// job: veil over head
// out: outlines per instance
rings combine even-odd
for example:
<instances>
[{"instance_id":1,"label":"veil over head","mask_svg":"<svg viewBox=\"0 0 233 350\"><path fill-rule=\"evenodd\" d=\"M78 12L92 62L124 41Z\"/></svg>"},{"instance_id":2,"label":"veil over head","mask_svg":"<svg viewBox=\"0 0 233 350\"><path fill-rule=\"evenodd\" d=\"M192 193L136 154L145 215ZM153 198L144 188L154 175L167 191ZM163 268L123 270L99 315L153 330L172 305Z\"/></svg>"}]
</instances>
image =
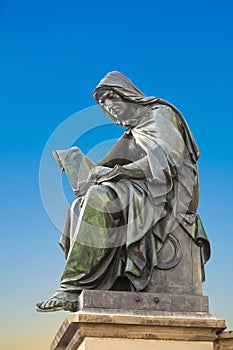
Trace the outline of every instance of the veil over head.
<instances>
[{"instance_id":1,"label":"veil over head","mask_svg":"<svg viewBox=\"0 0 233 350\"><path fill-rule=\"evenodd\" d=\"M112 71L107 74L99 83L94 91L93 95L97 103L99 103L99 99L103 91L110 89L112 90L128 102L136 103L145 106L153 108L157 105L164 105L168 106L175 112L179 126L181 132L186 146L188 149L191 156L194 161L197 161L200 155L200 151L188 126L184 118L179 110L169 102L158 97L151 96L147 96L134 85L126 76L121 73L117 71Z\"/></svg>"}]
</instances>

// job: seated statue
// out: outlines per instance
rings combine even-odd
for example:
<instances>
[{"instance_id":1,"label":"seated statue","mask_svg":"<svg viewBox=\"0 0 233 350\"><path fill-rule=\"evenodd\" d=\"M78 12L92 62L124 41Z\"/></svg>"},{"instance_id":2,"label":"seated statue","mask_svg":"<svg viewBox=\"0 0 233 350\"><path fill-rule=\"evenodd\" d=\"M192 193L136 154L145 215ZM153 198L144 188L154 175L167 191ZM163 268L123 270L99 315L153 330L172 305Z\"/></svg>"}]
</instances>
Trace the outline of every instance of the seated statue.
<instances>
[{"instance_id":1,"label":"seated statue","mask_svg":"<svg viewBox=\"0 0 233 350\"><path fill-rule=\"evenodd\" d=\"M65 226L60 242L66 258L66 265L61 278L60 287L48 300L37 304L37 310L44 312L60 310L76 311L79 294L85 289L139 291L147 291L155 268L159 264L158 253L170 234L185 221L189 222L189 226L202 227L192 231L192 239L202 247L202 266L209 258L210 252L208 240L199 217L196 213L199 197L199 187L197 161L199 157L199 149L183 116L172 104L160 98L147 96L135 87L127 77L118 72L110 72L100 82L94 92L94 97L98 105L113 122L127 129L110 152L97 165L83 155L78 148L70 149L66 154L73 171L78 175L82 162L89 171L78 183L75 189L76 198L69 209ZM64 158L60 165L66 167Z\"/></svg>"}]
</instances>

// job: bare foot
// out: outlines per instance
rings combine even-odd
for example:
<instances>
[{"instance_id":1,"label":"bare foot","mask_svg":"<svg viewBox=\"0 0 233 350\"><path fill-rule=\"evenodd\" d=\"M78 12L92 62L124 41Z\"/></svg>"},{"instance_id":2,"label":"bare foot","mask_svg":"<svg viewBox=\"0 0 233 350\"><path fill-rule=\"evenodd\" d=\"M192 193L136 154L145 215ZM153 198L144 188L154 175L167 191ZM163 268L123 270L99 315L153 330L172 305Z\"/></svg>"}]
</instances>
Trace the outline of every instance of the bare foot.
<instances>
[{"instance_id":1,"label":"bare foot","mask_svg":"<svg viewBox=\"0 0 233 350\"><path fill-rule=\"evenodd\" d=\"M78 294L74 294L65 292L56 292L55 294L51 296L48 300L36 304L37 308L37 311L42 312L50 312L62 310L74 312L77 311L78 304L77 300L78 296Z\"/></svg>"}]
</instances>

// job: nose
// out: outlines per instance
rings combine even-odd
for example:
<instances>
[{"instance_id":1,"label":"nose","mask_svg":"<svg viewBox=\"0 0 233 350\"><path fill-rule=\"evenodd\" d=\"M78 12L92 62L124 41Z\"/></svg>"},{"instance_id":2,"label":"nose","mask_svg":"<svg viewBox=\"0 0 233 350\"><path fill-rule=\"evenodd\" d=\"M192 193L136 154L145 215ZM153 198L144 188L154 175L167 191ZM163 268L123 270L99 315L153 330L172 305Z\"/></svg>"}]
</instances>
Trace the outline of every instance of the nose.
<instances>
[{"instance_id":1,"label":"nose","mask_svg":"<svg viewBox=\"0 0 233 350\"><path fill-rule=\"evenodd\" d=\"M110 107L113 105L112 100L107 98L106 98L103 103L104 103L105 106Z\"/></svg>"}]
</instances>

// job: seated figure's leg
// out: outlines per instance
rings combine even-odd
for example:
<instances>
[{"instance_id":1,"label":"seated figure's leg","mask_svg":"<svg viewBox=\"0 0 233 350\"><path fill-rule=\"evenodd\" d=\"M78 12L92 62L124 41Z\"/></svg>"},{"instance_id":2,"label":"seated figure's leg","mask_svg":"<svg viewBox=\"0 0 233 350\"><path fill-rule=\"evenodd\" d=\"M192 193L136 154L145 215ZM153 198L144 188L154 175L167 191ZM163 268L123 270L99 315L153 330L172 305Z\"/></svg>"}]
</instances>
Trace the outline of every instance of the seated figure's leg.
<instances>
[{"instance_id":1,"label":"seated figure's leg","mask_svg":"<svg viewBox=\"0 0 233 350\"><path fill-rule=\"evenodd\" d=\"M59 243L65 254L66 259L67 258L70 248L72 242L74 238L75 231L77 226L81 210L81 206L80 206L83 197L77 197L79 198L75 199L68 210L65 226Z\"/></svg>"},{"instance_id":2,"label":"seated figure's leg","mask_svg":"<svg viewBox=\"0 0 233 350\"><path fill-rule=\"evenodd\" d=\"M53 296L43 303L37 303L38 311L54 311L62 309L72 311L75 306L75 300L83 289L102 289L109 290L114 284L116 280L122 273L123 268L124 240L124 229L120 229L119 225L122 221L121 213L118 199L115 192L109 186L99 185L91 187L85 196L76 226L73 235L73 241L70 245L65 268L62 276L60 289ZM66 225L66 229L74 224L71 220L76 220L78 216L68 213L69 221ZM79 205L77 201L75 205Z\"/></svg>"},{"instance_id":3,"label":"seated figure's leg","mask_svg":"<svg viewBox=\"0 0 233 350\"><path fill-rule=\"evenodd\" d=\"M114 277L114 272L119 269L119 260L120 258L119 249L124 243L123 234L119 228L119 223L121 220L121 216L118 199L114 191L107 186L101 185L91 186L85 197L73 241L69 253L67 257L67 261L64 272L61 279L61 290L76 292L83 289L94 289L102 286L104 290L111 288L119 274ZM119 259L117 259L116 255L119 255Z\"/></svg>"}]
</instances>

